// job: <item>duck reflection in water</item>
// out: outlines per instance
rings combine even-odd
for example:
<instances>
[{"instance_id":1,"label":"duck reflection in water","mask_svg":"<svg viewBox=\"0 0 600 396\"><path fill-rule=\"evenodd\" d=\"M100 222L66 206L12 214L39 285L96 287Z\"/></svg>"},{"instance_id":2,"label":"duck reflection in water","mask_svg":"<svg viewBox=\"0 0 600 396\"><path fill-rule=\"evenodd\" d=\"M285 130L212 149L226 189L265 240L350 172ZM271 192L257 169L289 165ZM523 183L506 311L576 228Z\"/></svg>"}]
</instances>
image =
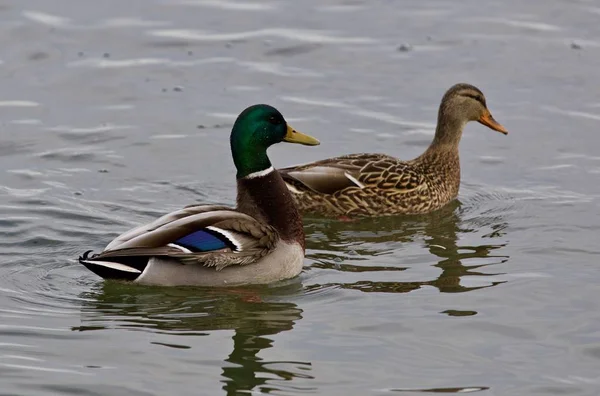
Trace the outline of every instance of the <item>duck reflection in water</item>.
<instances>
[{"instance_id":1,"label":"duck reflection in water","mask_svg":"<svg viewBox=\"0 0 600 396\"><path fill-rule=\"evenodd\" d=\"M441 292L453 293L470 291L493 286L506 281L493 278L501 274L480 271L485 267L506 262L509 256L494 255L493 252L505 246L506 242L495 244L467 245L459 246L460 234L467 234L487 229L492 231L482 236L485 240L502 237L507 226L501 214L489 215L479 214L466 221L467 213L457 199L441 209L429 214L422 215L367 218L348 222L334 221L322 218L305 218L307 241L307 247L311 252L306 256L314 261L310 270L334 270L349 273L365 273L386 272L391 273L416 268L419 264L414 257L410 257L411 267L405 266L406 258L400 248L414 249L414 243L421 240L430 253L437 257L437 267L442 271L436 279L419 281L374 281L368 279L350 282L335 282L306 285L310 290L328 287L337 287L368 292L403 293L412 291L425 286L433 286ZM399 257L397 263L380 266L376 264L384 255L394 254ZM356 261L365 261L365 265L356 265ZM482 277L491 279L482 285Z\"/></svg>"},{"instance_id":2,"label":"duck reflection in water","mask_svg":"<svg viewBox=\"0 0 600 396\"><path fill-rule=\"evenodd\" d=\"M296 282L278 288L250 287L235 289L170 288L146 287L105 281L98 293L86 293L82 310L83 325L72 329L78 331L120 329L172 335L173 344L150 342L168 347L186 349L191 347L175 343L180 337L183 344L190 338L176 336L209 336L214 330L233 330L233 348L222 367L222 388L227 395L249 394L253 391L262 391L278 389L278 381L288 381L298 377L310 379L311 362L265 361L259 356L260 352L273 346L273 335L291 330L302 317L302 311L294 303L282 301L286 295L300 293L301 285Z\"/></svg>"}]
</instances>

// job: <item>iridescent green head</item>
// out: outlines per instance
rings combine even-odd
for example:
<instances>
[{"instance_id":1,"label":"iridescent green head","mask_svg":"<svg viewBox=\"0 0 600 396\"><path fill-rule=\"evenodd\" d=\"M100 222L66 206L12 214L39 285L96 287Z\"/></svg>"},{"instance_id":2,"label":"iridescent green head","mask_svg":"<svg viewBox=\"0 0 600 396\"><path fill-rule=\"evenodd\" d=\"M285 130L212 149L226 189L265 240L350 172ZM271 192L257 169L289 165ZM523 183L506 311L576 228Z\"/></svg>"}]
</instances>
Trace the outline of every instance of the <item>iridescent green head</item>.
<instances>
[{"instance_id":1,"label":"iridescent green head","mask_svg":"<svg viewBox=\"0 0 600 396\"><path fill-rule=\"evenodd\" d=\"M265 104L258 104L247 108L238 116L232 129L230 141L233 159L237 170L237 179L269 169L272 165L267 155L267 149L272 145L283 141L308 145L319 145L319 140L296 131L288 125L281 113L275 108Z\"/></svg>"}]
</instances>

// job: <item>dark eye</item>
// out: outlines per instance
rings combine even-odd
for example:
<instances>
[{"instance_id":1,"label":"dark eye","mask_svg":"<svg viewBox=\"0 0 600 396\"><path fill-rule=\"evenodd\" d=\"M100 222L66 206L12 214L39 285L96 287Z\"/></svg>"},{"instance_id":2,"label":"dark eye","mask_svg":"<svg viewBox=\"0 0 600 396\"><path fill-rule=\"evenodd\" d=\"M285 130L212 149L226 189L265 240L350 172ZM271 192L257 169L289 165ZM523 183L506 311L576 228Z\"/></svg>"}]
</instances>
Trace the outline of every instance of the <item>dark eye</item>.
<instances>
[{"instance_id":1,"label":"dark eye","mask_svg":"<svg viewBox=\"0 0 600 396\"><path fill-rule=\"evenodd\" d=\"M272 116L269 118L269 122L274 125L278 125L282 123L280 119L274 116Z\"/></svg>"}]
</instances>

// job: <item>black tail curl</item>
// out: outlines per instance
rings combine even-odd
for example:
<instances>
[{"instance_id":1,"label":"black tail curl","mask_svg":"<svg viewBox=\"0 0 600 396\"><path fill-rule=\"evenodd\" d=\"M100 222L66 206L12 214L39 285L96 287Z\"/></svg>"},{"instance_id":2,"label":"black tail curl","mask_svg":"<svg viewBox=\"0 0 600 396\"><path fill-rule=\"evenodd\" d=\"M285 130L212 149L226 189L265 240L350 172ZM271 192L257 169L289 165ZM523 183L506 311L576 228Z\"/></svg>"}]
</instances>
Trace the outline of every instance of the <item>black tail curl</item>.
<instances>
[{"instance_id":1,"label":"black tail curl","mask_svg":"<svg viewBox=\"0 0 600 396\"><path fill-rule=\"evenodd\" d=\"M87 259L92 259L98 255L94 254L90 256L90 253L94 251L93 250L89 250L85 252L84 251L83 255L79 256L79 262L82 263L82 261L89 260Z\"/></svg>"}]
</instances>

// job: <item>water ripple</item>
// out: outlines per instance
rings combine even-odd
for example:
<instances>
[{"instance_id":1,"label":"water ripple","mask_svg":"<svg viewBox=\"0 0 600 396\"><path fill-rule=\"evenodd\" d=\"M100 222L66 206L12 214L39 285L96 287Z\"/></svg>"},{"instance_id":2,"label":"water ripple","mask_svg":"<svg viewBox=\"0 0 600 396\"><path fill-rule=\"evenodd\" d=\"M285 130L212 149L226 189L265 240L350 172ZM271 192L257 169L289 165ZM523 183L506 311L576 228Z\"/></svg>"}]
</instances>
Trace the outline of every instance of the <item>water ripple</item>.
<instances>
[{"instance_id":1,"label":"water ripple","mask_svg":"<svg viewBox=\"0 0 600 396\"><path fill-rule=\"evenodd\" d=\"M36 153L35 156L45 159L52 160L56 160L69 163L73 161L107 161L106 158L121 158L112 150L102 150L95 146L80 146L78 147L67 147L56 149L48 150Z\"/></svg>"},{"instance_id":2,"label":"water ripple","mask_svg":"<svg viewBox=\"0 0 600 396\"><path fill-rule=\"evenodd\" d=\"M575 117L590 119L600 121L600 114L596 114L587 112L580 111L566 110L550 106L542 106L541 109L549 112Z\"/></svg>"},{"instance_id":3,"label":"water ripple","mask_svg":"<svg viewBox=\"0 0 600 396\"><path fill-rule=\"evenodd\" d=\"M100 29L106 29L140 27L162 27L169 26L170 22L145 20L139 18L132 18L128 17L116 18L111 18L94 24L80 25L73 23L72 19L61 16L33 10L23 11L23 16L27 19L31 21L55 28L83 30Z\"/></svg>"},{"instance_id":4,"label":"water ripple","mask_svg":"<svg viewBox=\"0 0 600 396\"><path fill-rule=\"evenodd\" d=\"M61 125L54 127L45 128L50 131L61 132L76 135L82 135L103 133L105 132L117 130L124 130L136 128L136 126L130 125L103 124L102 124L101 125L90 127L76 127Z\"/></svg>"},{"instance_id":5,"label":"water ripple","mask_svg":"<svg viewBox=\"0 0 600 396\"><path fill-rule=\"evenodd\" d=\"M195 41L241 41L258 38L267 37L273 37L310 43L339 44L369 44L374 42L374 40L366 37L354 37L336 36L336 32L328 31L321 31L302 29L295 29L273 28L271 29L260 29L251 31L235 33L210 33L205 31L180 29L162 30L156 30L149 32L150 35L159 37L185 39Z\"/></svg>"},{"instance_id":6,"label":"water ripple","mask_svg":"<svg viewBox=\"0 0 600 396\"><path fill-rule=\"evenodd\" d=\"M230 63L235 62L235 58L225 57L213 57L211 58L207 58L189 61L177 61L167 58L146 58L124 59L89 58L83 60L79 60L68 63L68 67L83 67L106 68L124 68L131 67L154 66L188 67L190 67L219 63Z\"/></svg>"},{"instance_id":7,"label":"water ripple","mask_svg":"<svg viewBox=\"0 0 600 396\"><path fill-rule=\"evenodd\" d=\"M289 96L280 96L279 98L284 101L292 103L323 107L340 108L352 108L352 106L348 104L338 101L330 99L314 98L299 97Z\"/></svg>"},{"instance_id":8,"label":"water ripple","mask_svg":"<svg viewBox=\"0 0 600 396\"><path fill-rule=\"evenodd\" d=\"M491 389L489 387L473 386L468 387L454 387L440 388L418 389L402 389L398 388L384 389L380 390L383 392L406 393L434 393L451 394L458 393L462 394L479 392Z\"/></svg>"},{"instance_id":9,"label":"water ripple","mask_svg":"<svg viewBox=\"0 0 600 396\"><path fill-rule=\"evenodd\" d=\"M567 190L556 186L534 186L529 188L516 188L506 187L498 188L499 191L509 194L515 198L513 199L529 201L546 200L556 204L567 203L587 203L595 200L599 197Z\"/></svg>"},{"instance_id":10,"label":"water ripple","mask_svg":"<svg viewBox=\"0 0 600 396\"><path fill-rule=\"evenodd\" d=\"M593 130L600 117L600 96L592 81L598 80L598 6L589 0L509 2L379 1L184 0L81 2L3 1L1 64L5 87L0 106L4 113L0 152L0 307L0 370L4 371L1 394L188 395L201 388L208 394L434 394L595 393L600 350L594 337L598 327L597 270L600 192L597 182L600 166ZM341 222L309 217L305 222L307 253L303 275L286 283L233 290L145 287L103 281L79 264L76 257L87 249L100 250L119 233L194 201L235 201L233 168L205 167L229 155L227 138L238 108L254 101L282 101L290 120L304 120L307 129L322 129L330 142L308 152L283 145L272 152L274 163L304 162L348 152L384 150L391 144L416 154L431 141L435 110L429 100L451 84L465 79L483 88L489 100L502 106L516 133L501 143L472 135L462 143L466 164L459 200L431 215ZM181 145L187 134L194 144ZM560 131L578 131L574 138Z\"/></svg>"},{"instance_id":11,"label":"water ripple","mask_svg":"<svg viewBox=\"0 0 600 396\"><path fill-rule=\"evenodd\" d=\"M37 102L25 100L6 100L4 101L0 101L0 107L37 107L41 105Z\"/></svg>"},{"instance_id":12,"label":"water ripple","mask_svg":"<svg viewBox=\"0 0 600 396\"><path fill-rule=\"evenodd\" d=\"M281 76L288 77L292 76L297 77L323 77L325 74L296 67L286 66L273 62L258 62L242 61L238 64L251 71L271 74Z\"/></svg>"},{"instance_id":13,"label":"water ripple","mask_svg":"<svg viewBox=\"0 0 600 396\"><path fill-rule=\"evenodd\" d=\"M54 27L67 27L71 24L71 19L59 16L41 12L37 11L24 11L23 16L28 19L35 22Z\"/></svg>"},{"instance_id":14,"label":"water ripple","mask_svg":"<svg viewBox=\"0 0 600 396\"><path fill-rule=\"evenodd\" d=\"M317 6L317 10L324 12L340 13L355 12L364 10L366 7L365 5L349 4L336 4L338 5L333 5Z\"/></svg>"},{"instance_id":15,"label":"water ripple","mask_svg":"<svg viewBox=\"0 0 600 396\"><path fill-rule=\"evenodd\" d=\"M534 21L527 21L514 19L498 18L478 18L473 20L475 21L489 23L493 23L502 24L508 26L530 30L544 32L555 32L563 30L561 27L554 25L546 23Z\"/></svg>"},{"instance_id":16,"label":"water ripple","mask_svg":"<svg viewBox=\"0 0 600 396\"><path fill-rule=\"evenodd\" d=\"M506 218L512 210L511 202L504 208L489 204L490 197L480 193L467 199L468 204L455 202L439 211L426 215L368 219L347 223L333 222L326 220L306 219L308 257L314 261L309 270L308 290L313 292L322 288L335 288L365 292L386 293L405 293L432 287L448 293L466 292L506 283L506 278L500 278L501 273L483 270L483 268L505 263L510 257L496 252L506 247L503 230L507 228ZM466 239L469 232L483 236L484 241L479 243L458 242ZM432 264L439 271L430 271ZM343 274L344 282L336 280Z\"/></svg>"},{"instance_id":17,"label":"water ripple","mask_svg":"<svg viewBox=\"0 0 600 396\"><path fill-rule=\"evenodd\" d=\"M221 0L183 0L185 1L168 2L169 5L183 5L213 8L224 10L239 11L261 11L259 12L274 10L278 6L274 3L266 3L248 2Z\"/></svg>"},{"instance_id":18,"label":"water ripple","mask_svg":"<svg viewBox=\"0 0 600 396\"><path fill-rule=\"evenodd\" d=\"M156 27L167 26L171 24L169 22L144 20L139 18L112 18L101 22L96 26L99 28L108 28L131 27Z\"/></svg>"},{"instance_id":19,"label":"water ripple","mask_svg":"<svg viewBox=\"0 0 600 396\"><path fill-rule=\"evenodd\" d=\"M405 120L400 117L381 111L368 110L359 106L330 99L320 98L312 98L293 96L281 96L280 99L287 102L320 107L326 107L344 109L345 113L369 119L373 119L395 125L398 125L411 130L409 133L423 133L431 135L436 126L436 124L410 121ZM378 101L382 98L377 97L370 98L369 102Z\"/></svg>"},{"instance_id":20,"label":"water ripple","mask_svg":"<svg viewBox=\"0 0 600 396\"><path fill-rule=\"evenodd\" d=\"M41 125L42 123L42 121L38 119L19 119L15 120L11 120L10 123L14 125Z\"/></svg>"}]
</instances>

